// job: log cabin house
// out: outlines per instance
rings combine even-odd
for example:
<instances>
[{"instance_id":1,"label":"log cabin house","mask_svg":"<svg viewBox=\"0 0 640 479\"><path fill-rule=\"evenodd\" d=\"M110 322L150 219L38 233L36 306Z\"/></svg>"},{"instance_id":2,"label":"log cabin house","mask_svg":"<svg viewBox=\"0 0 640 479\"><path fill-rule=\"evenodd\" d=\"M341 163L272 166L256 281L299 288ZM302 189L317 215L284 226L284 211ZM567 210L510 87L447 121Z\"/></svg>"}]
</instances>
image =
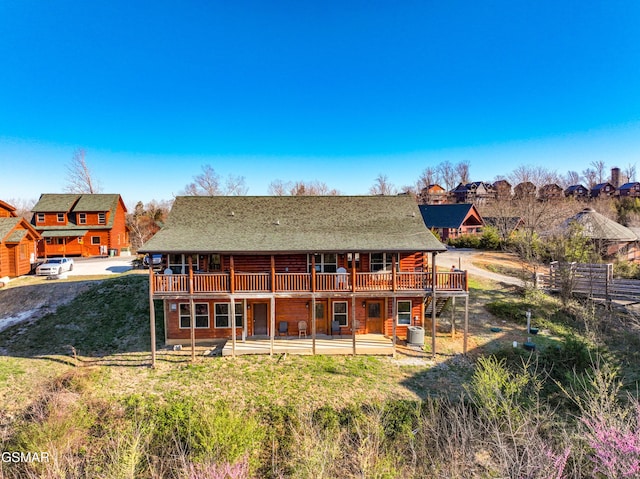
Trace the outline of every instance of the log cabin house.
<instances>
[{"instance_id":1,"label":"log cabin house","mask_svg":"<svg viewBox=\"0 0 640 479\"><path fill-rule=\"evenodd\" d=\"M44 239L39 244L38 257L63 256L84 256L116 255L130 247L129 234L126 224L126 208L120 194L42 194L33 209L32 224Z\"/></svg>"},{"instance_id":2,"label":"log cabin house","mask_svg":"<svg viewBox=\"0 0 640 479\"><path fill-rule=\"evenodd\" d=\"M306 334L314 341L317 336L351 335L355 349L356 335L373 334L405 338L408 326L422 326L425 315L430 314L435 329L435 308L428 309L436 294L468 296L466 272L435 272L435 254L447 250L426 227L414 198L407 196L362 196L186 197L176 198L164 227L144 245L140 252L163 255L165 272L158 273L150 269L150 290L152 345L155 349L154 299L163 301L166 344L205 343L217 338L231 338L234 350L237 339L270 338L272 347L275 336L301 336L300 326L307 326Z\"/></svg>"},{"instance_id":3,"label":"log cabin house","mask_svg":"<svg viewBox=\"0 0 640 479\"><path fill-rule=\"evenodd\" d=\"M23 218L16 215L14 207L0 200L0 279L21 276L29 273L35 264L36 260L36 250L38 241L41 237L36 230Z\"/></svg>"}]
</instances>

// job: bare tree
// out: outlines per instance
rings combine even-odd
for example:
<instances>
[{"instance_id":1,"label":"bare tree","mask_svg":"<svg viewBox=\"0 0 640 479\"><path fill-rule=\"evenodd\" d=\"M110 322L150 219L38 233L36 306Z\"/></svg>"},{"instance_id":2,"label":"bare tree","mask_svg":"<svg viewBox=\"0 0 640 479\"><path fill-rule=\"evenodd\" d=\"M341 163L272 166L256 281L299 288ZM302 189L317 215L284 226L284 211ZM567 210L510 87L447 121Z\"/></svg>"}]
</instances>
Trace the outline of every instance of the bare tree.
<instances>
[{"instance_id":1,"label":"bare tree","mask_svg":"<svg viewBox=\"0 0 640 479\"><path fill-rule=\"evenodd\" d=\"M226 181L226 194L232 196L243 196L247 194L248 188L245 183L245 178L241 176L237 176L229 175Z\"/></svg>"},{"instance_id":2,"label":"bare tree","mask_svg":"<svg viewBox=\"0 0 640 479\"><path fill-rule=\"evenodd\" d=\"M627 182L635 182L636 180L636 164L632 164L630 162L624 170L624 174L627 178Z\"/></svg>"},{"instance_id":3,"label":"bare tree","mask_svg":"<svg viewBox=\"0 0 640 479\"><path fill-rule=\"evenodd\" d=\"M444 161L437 165L436 170L439 176L445 184L445 189L449 191L456 187L456 183L457 175L454 166L448 161Z\"/></svg>"},{"instance_id":4,"label":"bare tree","mask_svg":"<svg viewBox=\"0 0 640 479\"><path fill-rule=\"evenodd\" d=\"M160 229L168 214L171 207L171 202L166 201L160 202L153 200L145 205L140 201L136 204L131 213L127 214L126 222L130 232L130 236L133 250L136 251L142 246Z\"/></svg>"},{"instance_id":5,"label":"bare tree","mask_svg":"<svg viewBox=\"0 0 640 479\"><path fill-rule=\"evenodd\" d=\"M585 180L587 189L590 189L594 187L597 182L597 173L594 169L588 168L584 170L583 170L582 174L584 179Z\"/></svg>"},{"instance_id":6,"label":"bare tree","mask_svg":"<svg viewBox=\"0 0 640 479\"><path fill-rule=\"evenodd\" d=\"M190 196L207 196L230 195L245 195L249 189L246 187L244 177L229 175L226 181L224 189L221 185L221 177L210 164L201 166L202 173L193 177L194 181L185 186L183 194Z\"/></svg>"},{"instance_id":7,"label":"bare tree","mask_svg":"<svg viewBox=\"0 0 640 479\"><path fill-rule=\"evenodd\" d=\"M460 183L466 184L470 182L470 165L469 161L461 161L455 165L455 171L458 176L458 179Z\"/></svg>"},{"instance_id":8,"label":"bare tree","mask_svg":"<svg viewBox=\"0 0 640 479\"><path fill-rule=\"evenodd\" d=\"M271 182L268 187L268 191L270 195L279 196L335 196L340 195L340 192L336 189L331 188L323 182L319 181L306 181L284 182L278 179Z\"/></svg>"},{"instance_id":9,"label":"bare tree","mask_svg":"<svg viewBox=\"0 0 640 479\"><path fill-rule=\"evenodd\" d=\"M564 186L566 187L579 184L581 178L580 174L576 171L571 171L571 170L567 172L567 173L564 180L565 180L565 184Z\"/></svg>"},{"instance_id":10,"label":"bare tree","mask_svg":"<svg viewBox=\"0 0 640 479\"><path fill-rule=\"evenodd\" d=\"M24 218L29 221L32 216L31 210L37 201L34 199L25 200L23 199L11 198L5 202L14 207L16 216Z\"/></svg>"},{"instance_id":11,"label":"bare tree","mask_svg":"<svg viewBox=\"0 0 640 479\"><path fill-rule=\"evenodd\" d=\"M427 167L421 174L417 181L416 186L417 191L419 192L428 187L439 182L439 178L436 169L433 167Z\"/></svg>"},{"instance_id":12,"label":"bare tree","mask_svg":"<svg viewBox=\"0 0 640 479\"><path fill-rule=\"evenodd\" d=\"M539 166L519 165L512 173L507 176L508 180L515 186L519 184L529 182L533 184L538 188L547 184L559 183L560 179L556 172Z\"/></svg>"},{"instance_id":13,"label":"bare tree","mask_svg":"<svg viewBox=\"0 0 640 479\"><path fill-rule=\"evenodd\" d=\"M604 160L595 160L590 163L595 174L595 179L597 184L601 184L601 183L605 182L606 177L607 173L607 169Z\"/></svg>"},{"instance_id":14,"label":"bare tree","mask_svg":"<svg viewBox=\"0 0 640 479\"><path fill-rule=\"evenodd\" d=\"M369 193L372 195L393 195L397 194L397 188L393 184L389 182L388 176L381 173L376 177L374 185L370 188Z\"/></svg>"},{"instance_id":15,"label":"bare tree","mask_svg":"<svg viewBox=\"0 0 640 479\"><path fill-rule=\"evenodd\" d=\"M81 148L76 150L75 150L71 161L67 166L67 185L64 189L70 193L89 194L99 193L101 189L98 184L98 182L93 179L92 173L86 161L86 151Z\"/></svg>"}]
</instances>

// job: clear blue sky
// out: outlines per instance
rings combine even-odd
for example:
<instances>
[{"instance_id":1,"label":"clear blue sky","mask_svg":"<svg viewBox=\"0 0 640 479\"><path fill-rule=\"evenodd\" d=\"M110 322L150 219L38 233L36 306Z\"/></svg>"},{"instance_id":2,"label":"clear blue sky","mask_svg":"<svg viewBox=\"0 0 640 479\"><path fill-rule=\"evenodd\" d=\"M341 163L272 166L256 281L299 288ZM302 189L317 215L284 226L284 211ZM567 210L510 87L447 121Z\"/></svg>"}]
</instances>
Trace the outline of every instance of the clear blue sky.
<instances>
[{"instance_id":1,"label":"clear blue sky","mask_svg":"<svg viewBox=\"0 0 640 479\"><path fill-rule=\"evenodd\" d=\"M472 180L490 180L523 164L542 165L560 172L585 169L592 160L604 160L608 166L623 167L640 161L640 1L566 1L301 1L54 1L7 0L0 3L0 199L37 198L40 193L64 191L64 168L76 148L85 147L88 161L105 192L122 193L126 203L172 198L208 163L222 175L244 175L251 194L265 194L271 180L320 180L347 194L365 194L381 172L397 185L413 184L424 168L442 161L470 161Z\"/></svg>"}]
</instances>

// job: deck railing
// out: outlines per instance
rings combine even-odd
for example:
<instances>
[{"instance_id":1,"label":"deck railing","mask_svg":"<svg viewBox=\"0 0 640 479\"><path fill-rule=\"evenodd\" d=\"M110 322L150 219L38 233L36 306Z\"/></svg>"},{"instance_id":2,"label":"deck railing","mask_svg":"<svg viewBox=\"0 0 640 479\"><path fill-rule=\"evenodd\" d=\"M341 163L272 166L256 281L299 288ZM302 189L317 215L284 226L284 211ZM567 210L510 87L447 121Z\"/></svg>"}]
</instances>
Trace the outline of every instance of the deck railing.
<instances>
[{"instance_id":1,"label":"deck railing","mask_svg":"<svg viewBox=\"0 0 640 479\"><path fill-rule=\"evenodd\" d=\"M368 273L356 272L354 288L352 273L315 273L315 290L313 287L312 274L304 273L277 273L272 277L270 273L231 273L197 273L193 275L193 293L197 294L201 293L232 292L231 286L233 283L233 292L309 292L313 290L317 292L354 292L401 291L432 291L432 272L397 272L395 275L390 271ZM170 295L190 292L190 276L186 274L159 274L154 272L152 278L152 287L155 295ZM435 291L467 291L467 272L436 272Z\"/></svg>"}]
</instances>

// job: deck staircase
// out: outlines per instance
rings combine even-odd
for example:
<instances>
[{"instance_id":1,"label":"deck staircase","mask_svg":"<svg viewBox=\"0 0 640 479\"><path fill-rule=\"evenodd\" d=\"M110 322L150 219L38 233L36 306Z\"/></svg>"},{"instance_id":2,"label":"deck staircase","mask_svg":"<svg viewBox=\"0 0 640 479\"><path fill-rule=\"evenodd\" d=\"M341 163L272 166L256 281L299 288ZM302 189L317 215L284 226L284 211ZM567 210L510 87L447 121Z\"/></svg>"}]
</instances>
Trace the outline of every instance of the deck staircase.
<instances>
[{"instance_id":1,"label":"deck staircase","mask_svg":"<svg viewBox=\"0 0 640 479\"><path fill-rule=\"evenodd\" d=\"M436 315L440 315L440 314L449 300L452 298L448 297L436 297L435 305L436 307ZM425 307L425 316L427 317L431 316L433 304L432 297L427 297Z\"/></svg>"}]
</instances>

